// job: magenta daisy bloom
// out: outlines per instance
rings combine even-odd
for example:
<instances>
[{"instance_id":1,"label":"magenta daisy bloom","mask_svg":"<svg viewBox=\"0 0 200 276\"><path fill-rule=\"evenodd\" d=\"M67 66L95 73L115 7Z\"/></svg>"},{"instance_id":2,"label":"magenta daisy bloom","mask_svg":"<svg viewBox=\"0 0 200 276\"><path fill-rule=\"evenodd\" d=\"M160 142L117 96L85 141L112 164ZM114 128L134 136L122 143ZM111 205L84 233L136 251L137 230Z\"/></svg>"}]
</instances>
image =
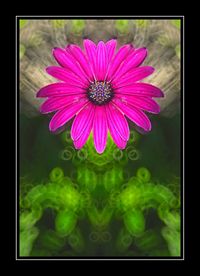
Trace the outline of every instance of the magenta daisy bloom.
<instances>
[{"instance_id":1,"label":"magenta daisy bloom","mask_svg":"<svg viewBox=\"0 0 200 276\"><path fill-rule=\"evenodd\" d=\"M82 149L92 130L96 151L101 154L105 150L108 132L109 131L115 144L121 149L124 149L129 139L129 127L127 118L146 131L151 131L151 123L145 112L156 113L160 112L159 105L151 98L163 97L162 90L152 85L140 81L154 72L154 68L150 66L140 66L147 55L147 48L141 48L136 49L130 44L124 45L116 51L117 41L113 39L105 43L101 40L97 45L87 38L84 42L84 51L77 45L68 45L66 49L56 48L53 49L53 55L60 66L51 66L46 69L47 73L60 81L46 86L39 90L36 97L47 97L48 99L42 104L40 109L41 113L45 113L56 112L52 118L49 125L50 131L54 132L65 124L74 117L71 129L71 135L76 149Z\"/></svg>"}]
</instances>

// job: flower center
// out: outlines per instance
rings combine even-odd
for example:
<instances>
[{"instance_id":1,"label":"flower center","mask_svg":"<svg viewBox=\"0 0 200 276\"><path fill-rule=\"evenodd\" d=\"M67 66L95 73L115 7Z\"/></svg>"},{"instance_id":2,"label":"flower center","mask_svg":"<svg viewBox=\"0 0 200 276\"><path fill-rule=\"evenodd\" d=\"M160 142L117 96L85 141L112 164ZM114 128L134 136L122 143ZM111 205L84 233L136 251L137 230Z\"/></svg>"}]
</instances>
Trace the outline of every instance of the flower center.
<instances>
[{"instance_id":1,"label":"flower center","mask_svg":"<svg viewBox=\"0 0 200 276\"><path fill-rule=\"evenodd\" d=\"M88 89L88 97L90 101L97 105L103 105L109 102L113 97L113 93L112 88L110 84L104 81L96 81L91 83Z\"/></svg>"}]
</instances>

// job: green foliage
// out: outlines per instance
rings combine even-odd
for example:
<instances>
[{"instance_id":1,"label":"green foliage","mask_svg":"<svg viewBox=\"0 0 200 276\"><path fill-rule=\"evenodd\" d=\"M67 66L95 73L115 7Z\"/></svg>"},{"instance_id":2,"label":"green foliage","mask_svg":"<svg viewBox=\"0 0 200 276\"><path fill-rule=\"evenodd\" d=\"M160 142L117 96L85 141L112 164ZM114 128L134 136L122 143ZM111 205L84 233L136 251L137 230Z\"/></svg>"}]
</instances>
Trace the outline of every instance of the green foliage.
<instances>
[{"instance_id":1,"label":"green foliage","mask_svg":"<svg viewBox=\"0 0 200 276\"><path fill-rule=\"evenodd\" d=\"M51 20L52 26L55 28L64 28L64 27L67 22L68 21L64 20L60 19L61 20Z\"/></svg>"},{"instance_id":2,"label":"green foliage","mask_svg":"<svg viewBox=\"0 0 200 276\"><path fill-rule=\"evenodd\" d=\"M141 190L136 187L132 186L129 186L123 190L119 196L117 202L117 206L121 212L122 211L126 212L128 211L140 204L140 198L141 196L140 191Z\"/></svg>"},{"instance_id":3,"label":"green foliage","mask_svg":"<svg viewBox=\"0 0 200 276\"><path fill-rule=\"evenodd\" d=\"M20 231L20 256L29 256L31 252L33 244L39 233L38 229L36 227L32 227L32 228L27 229L29 230Z\"/></svg>"},{"instance_id":4,"label":"green foliage","mask_svg":"<svg viewBox=\"0 0 200 276\"><path fill-rule=\"evenodd\" d=\"M39 241L38 241L42 249L43 247L51 252L57 251L61 249L65 244L65 240L55 231L50 229L45 231L41 234L40 233Z\"/></svg>"},{"instance_id":5,"label":"green foliage","mask_svg":"<svg viewBox=\"0 0 200 276\"><path fill-rule=\"evenodd\" d=\"M73 231L75 227L77 222L77 218L75 214L74 213L67 210L63 211L59 211L56 217L55 222L55 228L59 235L63 236L67 236Z\"/></svg>"},{"instance_id":6,"label":"green foliage","mask_svg":"<svg viewBox=\"0 0 200 276\"><path fill-rule=\"evenodd\" d=\"M30 212L23 212L20 216L20 229L21 231L25 231L33 227L37 221L41 218L42 212L42 210L38 208L39 209L35 209Z\"/></svg>"},{"instance_id":7,"label":"green foliage","mask_svg":"<svg viewBox=\"0 0 200 276\"><path fill-rule=\"evenodd\" d=\"M164 207L162 211L162 209L158 209L158 213L161 220L170 228L174 229L178 231L180 231L180 214L177 212L173 211L172 213L172 211L170 212L165 206L165 209Z\"/></svg>"},{"instance_id":8,"label":"green foliage","mask_svg":"<svg viewBox=\"0 0 200 276\"><path fill-rule=\"evenodd\" d=\"M81 232L80 229L76 228L75 228L69 236L68 239L69 244L75 252L79 253L83 251L84 249L84 245L85 245L83 237Z\"/></svg>"},{"instance_id":9,"label":"green foliage","mask_svg":"<svg viewBox=\"0 0 200 276\"><path fill-rule=\"evenodd\" d=\"M56 149L54 153L59 152L56 163L54 156L50 158L45 155L47 148L33 146L38 152L45 165L48 158L49 160L48 168L42 167L41 170L49 170L49 179L43 177L43 182L38 181L30 182L28 177L21 178L20 195L20 256L61 256L86 255L94 251L96 246L106 242L105 249L108 255L119 254L134 256L180 256L180 216L179 212L180 204L180 178L170 178L169 183L165 183L157 180L157 168L162 168L165 163L155 161L152 166L152 150L156 159L160 160L161 149L165 154L164 138L158 130L146 140L135 136L132 130L130 140L126 149L122 151L117 148L109 135L105 152L101 156L97 153L94 147L92 134L82 150L78 151L74 149L68 132L63 136L60 146L65 145L66 154L63 159L61 148L56 144L51 148ZM152 148L149 139L159 144L159 150ZM47 137L43 129L40 135L46 144ZM37 164L33 161L33 170ZM154 217L151 213L153 208ZM36 142L40 141L39 136Z\"/></svg>"},{"instance_id":10,"label":"green foliage","mask_svg":"<svg viewBox=\"0 0 200 276\"><path fill-rule=\"evenodd\" d=\"M122 34L127 34L129 30L129 20L116 20L115 23L115 27L118 32Z\"/></svg>"},{"instance_id":11,"label":"green foliage","mask_svg":"<svg viewBox=\"0 0 200 276\"><path fill-rule=\"evenodd\" d=\"M78 173L77 180L80 185L86 189L90 190L88 191L93 191L95 188L97 184L97 176L95 172L86 167L79 167L78 169Z\"/></svg>"},{"instance_id":12,"label":"green foliage","mask_svg":"<svg viewBox=\"0 0 200 276\"><path fill-rule=\"evenodd\" d=\"M136 209L132 209L132 210L126 213L125 212L124 218L124 222L125 226L130 234L133 236L138 236L142 234L144 232L145 228L145 219L142 212Z\"/></svg>"},{"instance_id":13,"label":"green foliage","mask_svg":"<svg viewBox=\"0 0 200 276\"><path fill-rule=\"evenodd\" d=\"M106 172L105 173L103 176L103 181L102 181L104 185L106 191L110 192L112 190L120 187L120 186L123 182L123 172L122 168L118 167L113 167L112 169Z\"/></svg>"},{"instance_id":14,"label":"green foliage","mask_svg":"<svg viewBox=\"0 0 200 276\"><path fill-rule=\"evenodd\" d=\"M144 232L138 237L135 239L135 243L137 247L141 250L145 252L147 252L155 248L158 248L162 242L161 237L160 237L158 232L154 230L151 229Z\"/></svg>"},{"instance_id":15,"label":"green foliage","mask_svg":"<svg viewBox=\"0 0 200 276\"><path fill-rule=\"evenodd\" d=\"M71 20L72 28L72 32L76 34L78 34L82 33L85 27L85 20Z\"/></svg>"},{"instance_id":16,"label":"green foliage","mask_svg":"<svg viewBox=\"0 0 200 276\"><path fill-rule=\"evenodd\" d=\"M123 230L119 233L116 242L116 249L120 252L124 252L128 249L132 242L132 237L136 238L136 245L138 249L144 251L150 249L150 255L156 246L162 243L162 240L156 238L155 232L147 230L145 233L145 220L144 211L150 208L157 210L158 218L167 226L162 231L162 236L166 241L170 254L178 254L179 241L177 237L180 230L180 216L177 210L177 198L165 185L151 183L151 172L146 167L139 167L135 176L129 179L128 183L123 187L124 179L123 169L119 166L114 166L103 174L101 178L101 189L104 188L104 194L110 195L107 202L102 209L92 202L91 192L95 194L98 187L97 174L86 166L78 166L77 177L77 182L79 185L79 189L75 188L74 184L69 178L65 176L63 170L59 167L54 168L49 174L50 183L33 186L24 198L26 205L20 216L20 227L21 251L23 255L29 255L36 254L37 250L33 249L33 244L39 233L35 226L41 219L45 209L50 208L56 211L54 230L49 230L40 234L38 240L44 249L48 249L53 255L55 251L61 250L66 242L63 238L68 237L67 241L75 252L82 252L85 244L81 232L76 228L78 220L86 214L91 225L96 231L100 231L98 235L103 235L103 231L107 229L112 220L113 214L119 217L123 222L124 226ZM26 233L27 231L31 233L28 239ZM28 247L25 246L26 241ZM171 241L175 239L174 243Z\"/></svg>"},{"instance_id":17,"label":"green foliage","mask_svg":"<svg viewBox=\"0 0 200 276\"><path fill-rule=\"evenodd\" d=\"M137 171L136 175L141 181L145 182L149 182L151 177L151 175L149 171L145 168L144 167L140 167Z\"/></svg>"},{"instance_id":18,"label":"green foliage","mask_svg":"<svg viewBox=\"0 0 200 276\"><path fill-rule=\"evenodd\" d=\"M127 228L122 228L119 233L117 239L116 243L116 247L119 252L123 252L127 251L127 250L131 245L133 241L133 237L132 236L126 229Z\"/></svg>"},{"instance_id":19,"label":"green foliage","mask_svg":"<svg viewBox=\"0 0 200 276\"><path fill-rule=\"evenodd\" d=\"M181 24L181 20L179 19L175 19L177 20L171 20L171 23L178 28L180 28Z\"/></svg>"},{"instance_id":20,"label":"green foliage","mask_svg":"<svg viewBox=\"0 0 200 276\"><path fill-rule=\"evenodd\" d=\"M138 19L139 20L134 20L134 22L138 28L143 28L147 27L150 23L150 20L146 20Z\"/></svg>"},{"instance_id":21,"label":"green foliage","mask_svg":"<svg viewBox=\"0 0 200 276\"><path fill-rule=\"evenodd\" d=\"M62 169L58 167L56 168L55 168L51 171L50 176L50 180L53 182L61 183L63 181L64 177L64 173Z\"/></svg>"},{"instance_id":22,"label":"green foliage","mask_svg":"<svg viewBox=\"0 0 200 276\"><path fill-rule=\"evenodd\" d=\"M91 134L86 144L82 150L80 150L84 152L84 158L80 158L79 151L78 152L77 154L81 162L87 160L87 162L91 163L95 169L100 170L104 170L108 168L107 166L111 164L113 162L114 158L113 153L117 148L112 139L110 135L110 133L108 136L106 148L103 154L101 154L101 155L97 153L95 148L94 145L92 134Z\"/></svg>"},{"instance_id":23,"label":"green foliage","mask_svg":"<svg viewBox=\"0 0 200 276\"><path fill-rule=\"evenodd\" d=\"M113 209L108 206L104 207L103 210L99 210L95 207L93 206L92 208L88 209L88 217L90 221L90 222L94 228L100 229L104 229L109 223L111 219L113 213Z\"/></svg>"},{"instance_id":24,"label":"green foliage","mask_svg":"<svg viewBox=\"0 0 200 276\"><path fill-rule=\"evenodd\" d=\"M27 24L28 20L22 19L21 20L20 18L19 23L20 28L22 28Z\"/></svg>"},{"instance_id":25,"label":"green foliage","mask_svg":"<svg viewBox=\"0 0 200 276\"><path fill-rule=\"evenodd\" d=\"M180 232L170 228L171 227L164 227L162 230L162 234L165 239L166 240L168 244L168 248L171 255L172 256L180 256Z\"/></svg>"}]
</instances>

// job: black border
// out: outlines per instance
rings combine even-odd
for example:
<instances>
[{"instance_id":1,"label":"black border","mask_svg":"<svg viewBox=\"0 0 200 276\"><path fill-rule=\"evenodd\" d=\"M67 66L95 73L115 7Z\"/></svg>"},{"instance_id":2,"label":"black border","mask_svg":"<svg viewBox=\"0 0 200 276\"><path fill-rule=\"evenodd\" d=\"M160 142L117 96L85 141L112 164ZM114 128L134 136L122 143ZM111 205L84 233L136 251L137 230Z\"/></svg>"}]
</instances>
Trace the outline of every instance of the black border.
<instances>
[{"instance_id":1,"label":"black border","mask_svg":"<svg viewBox=\"0 0 200 276\"><path fill-rule=\"evenodd\" d=\"M36 20L49 19L92 19L112 19L153 19L160 20L181 19L181 87L181 120L180 125L182 134L180 143L181 151L181 157L180 161L181 165L181 174L182 178L181 185L181 226L181 257L138 257L134 256L134 258L129 256L127 257L114 256L104 257L93 256L81 257L47 257L19 257L19 215L17 212L15 219L15 227L16 225L15 234L15 261L55 261L70 261L74 260L75 261L79 260L84 261L102 261L106 260L115 261L113 260L121 261L125 260L130 261L153 261L151 260L160 261L184 261L186 256L185 255L185 229L184 229L185 223L185 215L183 211L185 206L185 202L183 202L185 195L185 183L183 187L184 173L184 142L183 137L185 136L184 127L184 113L185 109L184 102L184 73L185 69L184 64L184 48L185 30L184 26L185 24L185 20L184 15L167 15L159 16L155 15L143 16L135 16L131 15L121 16L94 15L90 16L84 15L72 15L68 16L64 15L54 16L48 15L16 15L15 20L15 28L16 43L15 47L16 55L16 67L17 71L16 78L16 93L15 97L16 103L16 112L17 116L16 121L16 132L17 136L16 147L16 180L17 182L15 186L17 197L17 199L15 195L15 201L17 209L16 211L19 210L19 203L18 199L19 195L19 158L20 160L19 151L20 132L19 129L19 109L20 111L19 102L19 84L20 80L19 75L20 69L19 64L19 19L32 19ZM184 230L184 235L183 234L183 228Z\"/></svg>"}]
</instances>

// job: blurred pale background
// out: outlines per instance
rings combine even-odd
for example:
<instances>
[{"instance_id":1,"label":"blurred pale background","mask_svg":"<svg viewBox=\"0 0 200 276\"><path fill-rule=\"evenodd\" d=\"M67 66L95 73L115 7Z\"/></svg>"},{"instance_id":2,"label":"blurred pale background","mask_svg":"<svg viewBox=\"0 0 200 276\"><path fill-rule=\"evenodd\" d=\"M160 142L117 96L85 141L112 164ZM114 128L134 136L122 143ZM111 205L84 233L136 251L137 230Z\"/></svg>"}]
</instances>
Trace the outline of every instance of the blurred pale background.
<instances>
[{"instance_id":1,"label":"blurred pale background","mask_svg":"<svg viewBox=\"0 0 200 276\"><path fill-rule=\"evenodd\" d=\"M133 20L88 20L47 20L20 20L20 43L19 47L20 53L20 111L30 117L39 115L38 108L42 100L36 98L36 91L45 85L56 81L45 72L45 68L56 63L52 55L52 48L57 47L64 47L70 43L76 43L82 47L83 38L87 37L95 42L101 40L106 41L112 38L117 38L119 48L122 44L131 43L136 47L148 47L148 56L144 63L155 67L156 71L144 82L149 82L161 88L164 92L165 98L157 100L161 106L161 116L172 117L179 111L180 93L180 20L143 20L137 19Z\"/></svg>"}]
</instances>

